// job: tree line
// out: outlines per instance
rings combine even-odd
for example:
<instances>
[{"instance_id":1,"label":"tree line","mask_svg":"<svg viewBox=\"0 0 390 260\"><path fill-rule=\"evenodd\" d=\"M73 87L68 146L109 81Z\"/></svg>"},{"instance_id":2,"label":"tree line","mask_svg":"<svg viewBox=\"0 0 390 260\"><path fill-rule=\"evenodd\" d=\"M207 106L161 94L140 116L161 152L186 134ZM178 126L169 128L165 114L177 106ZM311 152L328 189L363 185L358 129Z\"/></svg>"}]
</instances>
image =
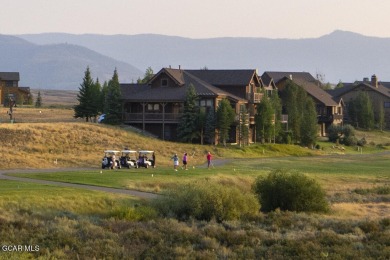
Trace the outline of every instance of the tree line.
<instances>
[{"instance_id":1,"label":"tree line","mask_svg":"<svg viewBox=\"0 0 390 260\"><path fill-rule=\"evenodd\" d=\"M121 92L118 74L115 68L112 78L107 82L105 81L102 86L98 78L94 81L91 76L91 72L88 66L84 75L83 81L80 85L77 97L79 104L74 107L74 118L84 118L88 122L96 121L97 116L100 114L105 114L104 123L111 124L120 124L122 116L121 96Z\"/></svg>"}]
</instances>

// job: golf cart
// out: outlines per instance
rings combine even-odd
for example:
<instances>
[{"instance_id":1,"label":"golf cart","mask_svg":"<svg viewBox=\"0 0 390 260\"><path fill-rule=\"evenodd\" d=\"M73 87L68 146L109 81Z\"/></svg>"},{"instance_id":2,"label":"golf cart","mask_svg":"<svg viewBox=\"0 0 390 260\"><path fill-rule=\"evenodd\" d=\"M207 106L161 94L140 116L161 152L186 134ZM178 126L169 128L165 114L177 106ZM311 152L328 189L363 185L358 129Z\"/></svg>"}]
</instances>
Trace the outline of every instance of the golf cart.
<instances>
[{"instance_id":1,"label":"golf cart","mask_svg":"<svg viewBox=\"0 0 390 260\"><path fill-rule=\"evenodd\" d=\"M113 150L107 150L105 151L104 152L104 156L102 160L102 169L108 168L112 169L116 168L119 169L121 168L120 161L116 158L118 158L119 151Z\"/></svg>"},{"instance_id":2,"label":"golf cart","mask_svg":"<svg viewBox=\"0 0 390 260\"><path fill-rule=\"evenodd\" d=\"M121 151L122 154L120 158L120 164L122 167L126 167L128 168L133 167L138 168L137 162L136 151L132 150L130 150L126 149Z\"/></svg>"},{"instance_id":3,"label":"golf cart","mask_svg":"<svg viewBox=\"0 0 390 260\"><path fill-rule=\"evenodd\" d=\"M153 156L154 152L155 151L140 150L142 151L138 151L139 155L137 163L138 167L143 167L147 168L153 166L154 166Z\"/></svg>"}]
</instances>

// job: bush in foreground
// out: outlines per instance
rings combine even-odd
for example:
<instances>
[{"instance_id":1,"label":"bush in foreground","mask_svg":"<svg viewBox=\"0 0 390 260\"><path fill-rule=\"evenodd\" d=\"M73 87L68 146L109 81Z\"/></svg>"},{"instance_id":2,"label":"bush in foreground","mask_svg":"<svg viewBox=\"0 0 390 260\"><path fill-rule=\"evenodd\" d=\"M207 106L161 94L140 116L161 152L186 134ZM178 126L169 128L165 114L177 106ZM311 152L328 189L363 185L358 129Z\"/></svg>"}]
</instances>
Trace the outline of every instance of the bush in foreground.
<instances>
[{"instance_id":1,"label":"bush in foreground","mask_svg":"<svg viewBox=\"0 0 390 260\"><path fill-rule=\"evenodd\" d=\"M303 174L292 172L285 170L278 169L273 171L266 177L258 177L253 185L253 189L257 195L262 206L260 210L267 212L277 209L301 212L325 212L329 210L329 205L325 197L325 193L319 184L314 180L309 178Z\"/></svg>"},{"instance_id":2,"label":"bush in foreground","mask_svg":"<svg viewBox=\"0 0 390 260\"><path fill-rule=\"evenodd\" d=\"M159 198L153 201L152 204L163 217L173 217L179 220L187 220L191 218L209 221L214 218L217 222L229 220L234 220L250 218L254 217L258 214L260 206L255 196L251 193L244 192L234 187L227 187L223 185L203 181L195 183L186 184L167 191Z\"/></svg>"}]
</instances>

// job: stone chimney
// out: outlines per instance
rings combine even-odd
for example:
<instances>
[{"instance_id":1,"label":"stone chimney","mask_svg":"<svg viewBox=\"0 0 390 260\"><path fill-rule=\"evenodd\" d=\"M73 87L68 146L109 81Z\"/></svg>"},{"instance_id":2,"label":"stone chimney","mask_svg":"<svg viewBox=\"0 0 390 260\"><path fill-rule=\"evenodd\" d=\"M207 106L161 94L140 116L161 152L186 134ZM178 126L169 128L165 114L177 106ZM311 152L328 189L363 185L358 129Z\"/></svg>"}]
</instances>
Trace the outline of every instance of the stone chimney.
<instances>
[{"instance_id":1,"label":"stone chimney","mask_svg":"<svg viewBox=\"0 0 390 260\"><path fill-rule=\"evenodd\" d=\"M374 75L376 74L372 75L371 80L371 85L376 88L378 88L378 80L376 75Z\"/></svg>"}]
</instances>

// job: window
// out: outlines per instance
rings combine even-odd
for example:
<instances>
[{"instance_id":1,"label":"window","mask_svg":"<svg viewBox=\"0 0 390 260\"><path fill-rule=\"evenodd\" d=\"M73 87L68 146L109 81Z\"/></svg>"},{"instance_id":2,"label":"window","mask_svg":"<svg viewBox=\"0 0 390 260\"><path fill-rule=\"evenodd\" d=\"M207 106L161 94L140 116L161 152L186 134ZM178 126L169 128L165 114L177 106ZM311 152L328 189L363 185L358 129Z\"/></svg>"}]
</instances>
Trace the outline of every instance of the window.
<instances>
[{"instance_id":1,"label":"window","mask_svg":"<svg viewBox=\"0 0 390 260\"><path fill-rule=\"evenodd\" d=\"M160 107L159 108L159 104L148 104L147 109L149 111L159 111Z\"/></svg>"},{"instance_id":2,"label":"window","mask_svg":"<svg viewBox=\"0 0 390 260\"><path fill-rule=\"evenodd\" d=\"M384 102L384 108L390 108L390 102Z\"/></svg>"},{"instance_id":3,"label":"window","mask_svg":"<svg viewBox=\"0 0 390 260\"><path fill-rule=\"evenodd\" d=\"M200 100L199 105L202 107L213 107L214 102L213 101L212 99L202 99L204 100Z\"/></svg>"},{"instance_id":4,"label":"window","mask_svg":"<svg viewBox=\"0 0 390 260\"><path fill-rule=\"evenodd\" d=\"M162 79L161 82L161 86L166 87L164 86L168 86L168 80L166 79Z\"/></svg>"}]
</instances>

